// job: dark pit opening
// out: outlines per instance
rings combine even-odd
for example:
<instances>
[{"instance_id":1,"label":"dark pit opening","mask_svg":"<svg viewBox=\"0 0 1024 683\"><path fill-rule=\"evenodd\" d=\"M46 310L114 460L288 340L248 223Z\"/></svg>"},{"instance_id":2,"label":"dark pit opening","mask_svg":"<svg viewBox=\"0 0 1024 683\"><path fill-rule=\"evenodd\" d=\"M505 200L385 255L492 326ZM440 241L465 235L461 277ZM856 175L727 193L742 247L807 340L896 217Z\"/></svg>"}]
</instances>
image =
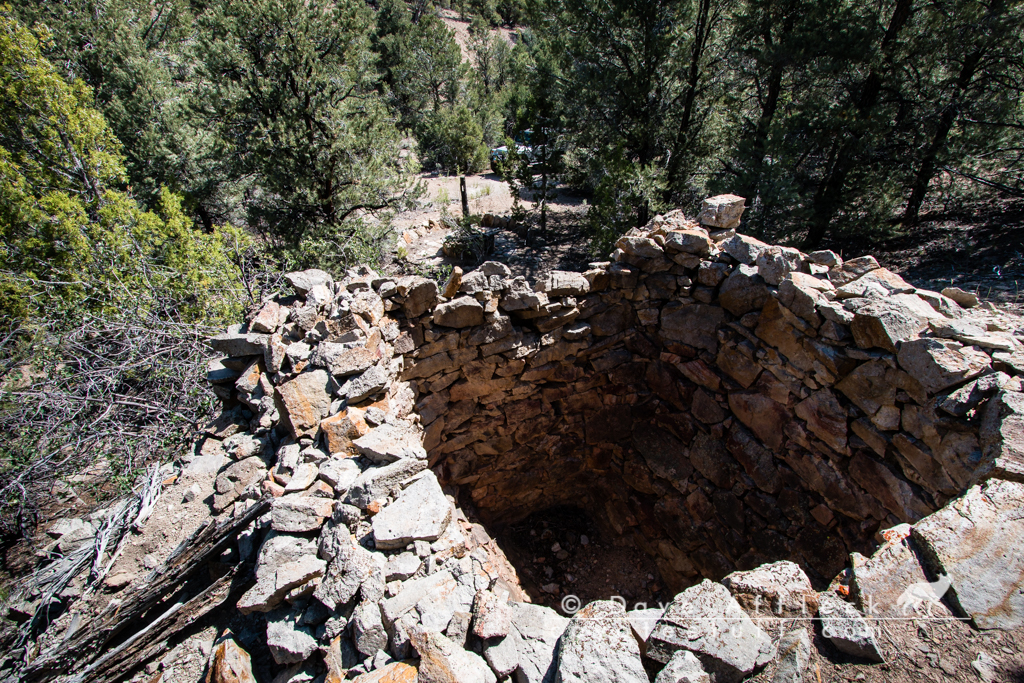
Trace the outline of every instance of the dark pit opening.
<instances>
[{"instance_id":1,"label":"dark pit opening","mask_svg":"<svg viewBox=\"0 0 1024 683\"><path fill-rule=\"evenodd\" d=\"M566 596L576 596L583 606L592 601L621 597L630 609L641 603L653 606L671 599L671 595L654 561L627 539L603 533L584 510L570 506L558 506L533 513L521 521L504 525L492 531L499 545L516 570L522 587L534 603L560 609Z\"/></svg>"}]
</instances>

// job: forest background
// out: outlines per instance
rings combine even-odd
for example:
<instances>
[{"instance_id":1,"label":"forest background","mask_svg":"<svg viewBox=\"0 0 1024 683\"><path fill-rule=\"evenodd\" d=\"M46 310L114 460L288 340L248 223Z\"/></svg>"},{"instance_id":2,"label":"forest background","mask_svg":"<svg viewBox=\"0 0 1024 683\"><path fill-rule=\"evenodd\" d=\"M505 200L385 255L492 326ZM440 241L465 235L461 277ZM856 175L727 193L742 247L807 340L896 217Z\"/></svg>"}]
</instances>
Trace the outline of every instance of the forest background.
<instances>
[{"instance_id":1,"label":"forest background","mask_svg":"<svg viewBox=\"0 0 1024 683\"><path fill-rule=\"evenodd\" d=\"M85 465L104 473L92 496L130 485L139 466L182 449L214 402L202 381L208 356L203 340L274 290L281 271L316 266L336 273L355 264L380 265L389 258L393 216L418 204L422 171L465 175L488 167L490 150L529 133L533 164L512 153L499 170L518 188L554 182L587 198L584 231L597 255L625 231L674 206L692 211L707 194L729 191L746 197L745 230L762 238L811 248L913 235L924 213L1024 196L1024 3L1013 0L444 0L63 0L15 0L0 7L0 467L0 533L9 538L31 532L38 511ZM453 10L470 22L467 59L438 11Z\"/></svg>"}]
</instances>

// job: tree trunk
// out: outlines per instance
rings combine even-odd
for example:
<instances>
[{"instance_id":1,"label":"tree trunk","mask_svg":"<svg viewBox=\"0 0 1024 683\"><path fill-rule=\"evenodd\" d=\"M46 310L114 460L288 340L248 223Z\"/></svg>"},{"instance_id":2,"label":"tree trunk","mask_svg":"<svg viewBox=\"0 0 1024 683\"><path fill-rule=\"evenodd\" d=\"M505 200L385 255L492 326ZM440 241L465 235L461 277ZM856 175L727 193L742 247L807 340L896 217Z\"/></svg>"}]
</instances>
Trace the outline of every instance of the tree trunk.
<instances>
[{"instance_id":1,"label":"tree trunk","mask_svg":"<svg viewBox=\"0 0 1024 683\"><path fill-rule=\"evenodd\" d=\"M469 209L466 176L464 175L460 177L460 191L463 219L469 216Z\"/></svg>"},{"instance_id":2,"label":"tree trunk","mask_svg":"<svg viewBox=\"0 0 1024 683\"><path fill-rule=\"evenodd\" d=\"M857 116L850 135L837 151L830 171L815 194L810 228L804 244L806 248L815 248L824 237L841 201L846 178L855 163L854 152L865 133L859 128L869 117L879 98L884 77L891 67L893 50L898 35L910 18L913 0L898 0L881 45L883 63L877 68L873 68L866 79L856 103Z\"/></svg>"},{"instance_id":3,"label":"tree trunk","mask_svg":"<svg viewBox=\"0 0 1024 683\"><path fill-rule=\"evenodd\" d=\"M683 104L683 110L669 162L666 176L665 201L671 201L672 190L682 166L683 149L687 143L697 91L701 76L700 65L709 36L708 26L711 0L700 0L694 31L694 41L687 78L687 89ZM646 206L641 210L644 220L649 212Z\"/></svg>"},{"instance_id":4,"label":"tree trunk","mask_svg":"<svg viewBox=\"0 0 1024 683\"><path fill-rule=\"evenodd\" d=\"M911 194L901 224L906 227L917 223L921 206L926 195L931 180L936 172L938 156L945 147L946 140L958 113L960 97L972 79L982 56L983 50L978 49L967 57L955 84L951 99L944 108L937 128L930 144L923 158L914 182Z\"/></svg>"}]
</instances>

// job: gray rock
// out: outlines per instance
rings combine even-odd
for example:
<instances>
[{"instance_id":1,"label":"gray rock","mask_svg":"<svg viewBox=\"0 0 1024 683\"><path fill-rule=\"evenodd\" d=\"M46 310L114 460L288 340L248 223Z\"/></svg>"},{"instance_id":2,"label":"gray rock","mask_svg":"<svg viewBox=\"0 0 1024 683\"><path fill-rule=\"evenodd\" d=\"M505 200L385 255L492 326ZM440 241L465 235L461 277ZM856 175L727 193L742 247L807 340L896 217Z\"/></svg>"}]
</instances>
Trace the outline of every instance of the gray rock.
<instances>
[{"instance_id":1,"label":"gray rock","mask_svg":"<svg viewBox=\"0 0 1024 683\"><path fill-rule=\"evenodd\" d=\"M341 378L360 373L373 366L377 359L374 352L362 346L355 346L349 344L322 342L310 358L310 363L315 366L326 368L334 377Z\"/></svg>"},{"instance_id":2,"label":"gray rock","mask_svg":"<svg viewBox=\"0 0 1024 683\"><path fill-rule=\"evenodd\" d=\"M685 253L707 258L710 253L712 243L706 230L700 229L671 230L665 234L665 250L669 253Z\"/></svg>"},{"instance_id":3,"label":"gray rock","mask_svg":"<svg viewBox=\"0 0 1024 683\"><path fill-rule=\"evenodd\" d=\"M466 642L468 635L472 616L471 612L457 611L453 614L445 631L445 635L454 643L460 647L465 647Z\"/></svg>"},{"instance_id":4,"label":"gray rock","mask_svg":"<svg viewBox=\"0 0 1024 683\"><path fill-rule=\"evenodd\" d=\"M739 264L723 283L719 291L719 304L734 315L741 316L752 311L759 310L770 295L763 279L758 273L757 269L752 266Z\"/></svg>"},{"instance_id":5,"label":"gray rock","mask_svg":"<svg viewBox=\"0 0 1024 683\"><path fill-rule=\"evenodd\" d=\"M289 664L302 662L309 658L316 649L317 643L310 628L299 624L301 614L297 611L287 608L268 614L267 621L266 642L272 656L277 664Z\"/></svg>"},{"instance_id":6,"label":"gray rock","mask_svg":"<svg viewBox=\"0 0 1024 683\"><path fill-rule=\"evenodd\" d=\"M900 524L883 532L886 542L868 559L857 553L851 553L851 590L858 608L866 614L886 618L904 618L913 615L917 609L927 608L930 615L937 606L937 616L951 616L944 605L927 602L923 605L909 605L903 595L910 586L928 582L921 564L909 538L911 531L910 524Z\"/></svg>"},{"instance_id":7,"label":"gray rock","mask_svg":"<svg viewBox=\"0 0 1024 683\"><path fill-rule=\"evenodd\" d=\"M396 596L385 600L381 605L382 614L386 624L393 624L425 598L437 587L443 585L454 587L456 584L450 571L442 570L421 578L410 580L404 583L401 592Z\"/></svg>"},{"instance_id":8,"label":"gray rock","mask_svg":"<svg viewBox=\"0 0 1024 683\"><path fill-rule=\"evenodd\" d=\"M642 654L646 654L646 646L650 636L665 610L657 607L639 610L632 610L627 613L627 619L633 631L634 636L640 645Z\"/></svg>"},{"instance_id":9,"label":"gray rock","mask_svg":"<svg viewBox=\"0 0 1024 683\"><path fill-rule=\"evenodd\" d=\"M433 318L434 324L446 327L463 328L483 324L484 308L475 298L469 296L463 296L451 301L440 304L435 308Z\"/></svg>"},{"instance_id":10,"label":"gray rock","mask_svg":"<svg viewBox=\"0 0 1024 683\"><path fill-rule=\"evenodd\" d=\"M719 326L725 323L725 313L721 307L702 304L684 304L677 302L671 302L662 309L660 334L666 340L682 342L717 354L718 340L717 331Z\"/></svg>"},{"instance_id":11,"label":"gray rock","mask_svg":"<svg viewBox=\"0 0 1024 683\"><path fill-rule=\"evenodd\" d=\"M332 279L330 274L322 270L316 269L307 269L307 270L288 273L284 276L299 296L305 296L307 292L317 285L327 285L331 283Z\"/></svg>"},{"instance_id":12,"label":"gray rock","mask_svg":"<svg viewBox=\"0 0 1024 683\"><path fill-rule=\"evenodd\" d=\"M569 621L549 608L528 603L512 602L512 624L508 635L495 644L489 644L485 650L484 657L498 675L505 676L514 672L517 683L553 683L557 672L556 653L557 644Z\"/></svg>"},{"instance_id":13,"label":"gray rock","mask_svg":"<svg viewBox=\"0 0 1024 683\"><path fill-rule=\"evenodd\" d=\"M697 219L702 225L719 229L731 229L739 226L744 207L745 199L736 195L724 194L707 198L703 202L702 207Z\"/></svg>"},{"instance_id":14,"label":"gray rock","mask_svg":"<svg viewBox=\"0 0 1024 683\"><path fill-rule=\"evenodd\" d=\"M209 342L213 350L231 357L238 357L263 355L269 336L265 334L253 333L227 332L211 338Z\"/></svg>"},{"instance_id":15,"label":"gray rock","mask_svg":"<svg viewBox=\"0 0 1024 683\"><path fill-rule=\"evenodd\" d=\"M312 463L302 463L296 467L290 479L285 487L285 493L302 492L311 486L318 476L319 471L317 466Z\"/></svg>"},{"instance_id":16,"label":"gray rock","mask_svg":"<svg viewBox=\"0 0 1024 683\"><path fill-rule=\"evenodd\" d=\"M551 296L579 296L589 293L589 281L580 273L565 271L551 271L537 285L537 291L541 291Z\"/></svg>"},{"instance_id":17,"label":"gray rock","mask_svg":"<svg viewBox=\"0 0 1024 683\"><path fill-rule=\"evenodd\" d=\"M596 601L589 604L575 614L569 622L559 642L556 683L570 683L591 681L609 683L645 683L649 681L642 664L639 647L632 634L625 610L617 601Z\"/></svg>"},{"instance_id":18,"label":"gray rock","mask_svg":"<svg viewBox=\"0 0 1024 683\"><path fill-rule=\"evenodd\" d=\"M314 597L330 609L335 610L337 606L347 603L354 597L364 583L370 581L374 573L382 574L379 581L383 582L382 571L373 558L373 554L364 548L353 543L339 552L329 564L328 569L314 593Z\"/></svg>"},{"instance_id":19,"label":"gray rock","mask_svg":"<svg viewBox=\"0 0 1024 683\"><path fill-rule=\"evenodd\" d=\"M333 381L326 371L320 369L300 374L295 378L277 387L277 395L283 408L284 417L291 428L293 436L297 439L304 437L314 437L319 430L321 420L329 414L331 399L329 391Z\"/></svg>"},{"instance_id":20,"label":"gray rock","mask_svg":"<svg viewBox=\"0 0 1024 683\"><path fill-rule=\"evenodd\" d=\"M982 461L974 475L976 482L988 477L994 477L1015 481L1024 481L1024 393L1012 391L1000 391L983 407L979 436L982 449Z\"/></svg>"},{"instance_id":21,"label":"gray rock","mask_svg":"<svg viewBox=\"0 0 1024 683\"><path fill-rule=\"evenodd\" d=\"M905 307L882 300L873 300L856 310L851 326L851 331L857 346L862 349L881 348L893 353L897 352L896 344L915 338L927 325L927 321Z\"/></svg>"},{"instance_id":22,"label":"gray rock","mask_svg":"<svg viewBox=\"0 0 1024 683\"><path fill-rule=\"evenodd\" d=\"M404 312L409 319L416 318L432 308L437 301L438 291L436 283L428 278L412 276L400 279L398 288L401 295L404 290L405 301L403 305Z\"/></svg>"},{"instance_id":23,"label":"gray rock","mask_svg":"<svg viewBox=\"0 0 1024 683\"><path fill-rule=\"evenodd\" d=\"M427 455L422 446L422 438L420 433L408 425L384 424L372 430L352 442L361 454L378 464L387 464L403 459L413 459L426 460Z\"/></svg>"},{"instance_id":24,"label":"gray rock","mask_svg":"<svg viewBox=\"0 0 1024 683\"><path fill-rule=\"evenodd\" d=\"M279 606L289 592L306 584L323 575L327 563L313 555L306 555L294 560L271 566L263 565L257 577L257 583L240 598L236 608L243 614L249 614L253 612L268 612Z\"/></svg>"},{"instance_id":25,"label":"gray rock","mask_svg":"<svg viewBox=\"0 0 1024 683\"><path fill-rule=\"evenodd\" d=\"M351 458L339 458L335 457L327 460L318 466L318 476L335 490L336 494L344 496L362 472L355 460Z\"/></svg>"},{"instance_id":26,"label":"gray rock","mask_svg":"<svg viewBox=\"0 0 1024 683\"><path fill-rule=\"evenodd\" d=\"M741 606L749 612L758 613L770 613L776 616L806 617L814 612L817 602L817 595L812 586L809 579L799 565L787 560L763 565L753 570L732 573L724 578L721 583L725 586Z\"/></svg>"},{"instance_id":27,"label":"gray rock","mask_svg":"<svg viewBox=\"0 0 1024 683\"><path fill-rule=\"evenodd\" d=\"M766 251L770 245L747 235L736 234L720 243L720 248L742 264L753 265L762 252Z\"/></svg>"},{"instance_id":28,"label":"gray rock","mask_svg":"<svg viewBox=\"0 0 1024 683\"><path fill-rule=\"evenodd\" d=\"M708 672L715 675L718 683L734 682L770 661L774 653L771 640L746 614L724 586L705 579L701 584L692 587L677 595L667 609L652 633L648 642L648 656L657 661L668 662L676 651L684 649L694 652Z\"/></svg>"},{"instance_id":29,"label":"gray rock","mask_svg":"<svg viewBox=\"0 0 1024 683\"><path fill-rule=\"evenodd\" d=\"M704 670L698 658L691 652L684 650L679 650L672 657L668 663L658 674L654 683L711 683L711 677Z\"/></svg>"},{"instance_id":30,"label":"gray rock","mask_svg":"<svg viewBox=\"0 0 1024 683\"><path fill-rule=\"evenodd\" d=\"M223 364L224 358L218 358L208 361L207 367L207 381L213 384L234 383L240 375L240 371L233 367L228 367Z\"/></svg>"},{"instance_id":31,"label":"gray rock","mask_svg":"<svg viewBox=\"0 0 1024 683\"><path fill-rule=\"evenodd\" d=\"M260 457L251 457L234 463L218 476L215 482L214 509L219 512L225 509L240 497L247 488L258 484L266 475L266 465Z\"/></svg>"},{"instance_id":32,"label":"gray rock","mask_svg":"<svg viewBox=\"0 0 1024 683\"><path fill-rule=\"evenodd\" d=\"M322 526L326 518L330 517L333 511L334 501L317 497L292 494L275 499L272 504L271 515L272 528L277 531L296 533L302 533L317 530Z\"/></svg>"},{"instance_id":33,"label":"gray rock","mask_svg":"<svg viewBox=\"0 0 1024 683\"><path fill-rule=\"evenodd\" d=\"M349 380L343 385L341 391L351 404L357 403L383 390L389 382L390 378L387 372L379 366L372 366L360 375Z\"/></svg>"},{"instance_id":34,"label":"gray rock","mask_svg":"<svg viewBox=\"0 0 1024 683\"><path fill-rule=\"evenodd\" d=\"M802 261L802 257L799 251L788 247L772 246L758 254L756 261L758 274L770 285L777 286L781 284L790 273L798 270Z\"/></svg>"},{"instance_id":35,"label":"gray rock","mask_svg":"<svg viewBox=\"0 0 1024 683\"><path fill-rule=\"evenodd\" d=\"M884 661L874 635L874 631L855 606L844 601L829 590L819 594L819 618L822 624L822 632L841 652L876 662Z\"/></svg>"},{"instance_id":36,"label":"gray rock","mask_svg":"<svg viewBox=\"0 0 1024 683\"><path fill-rule=\"evenodd\" d=\"M404 581L412 577L419 569L422 565L422 561L413 552L404 552L389 558L385 571L385 578L386 582L396 581Z\"/></svg>"},{"instance_id":37,"label":"gray rock","mask_svg":"<svg viewBox=\"0 0 1024 683\"><path fill-rule=\"evenodd\" d=\"M442 634L423 630L418 630L410 634L410 640L420 657L417 679L419 683L495 683L496 679L495 675L480 656L463 649Z\"/></svg>"},{"instance_id":38,"label":"gray rock","mask_svg":"<svg viewBox=\"0 0 1024 683\"><path fill-rule=\"evenodd\" d=\"M376 603L362 602L357 606L352 615L351 620L353 631L353 639L357 650L364 655L371 657L388 646L388 637L383 625L379 608Z\"/></svg>"},{"instance_id":39,"label":"gray rock","mask_svg":"<svg viewBox=\"0 0 1024 683\"><path fill-rule=\"evenodd\" d=\"M305 557L316 555L316 546L312 540L303 537L290 535L271 530L267 535L262 544L257 555L255 572L257 577L263 576L267 573L273 574L277 567L286 563L300 560Z\"/></svg>"},{"instance_id":40,"label":"gray rock","mask_svg":"<svg viewBox=\"0 0 1024 683\"><path fill-rule=\"evenodd\" d=\"M387 506L374 517L372 526L375 542L378 549L393 549L402 548L416 540L435 541L442 535L451 520L451 505L445 497L432 471L428 471L403 491L394 503Z\"/></svg>"},{"instance_id":41,"label":"gray rock","mask_svg":"<svg viewBox=\"0 0 1024 683\"><path fill-rule=\"evenodd\" d=\"M932 565L933 569L948 576L955 599L955 604L981 629L1013 629L1024 625L1024 555L1018 551L1024 541L1024 483L993 479L970 489L966 494L913 526L912 536ZM918 590L922 597L938 590Z\"/></svg>"},{"instance_id":42,"label":"gray rock","mask_svg":"<svg viewBox=\"0 0 1024 683\"><path fill-rule=\"evenodd\" d=\"M383 467L371 467L360 474L352 484L345 499L345 502L364 510L372 501L383 498L398 487L399 483L404 481L427 468L427 463L425 459L404 458Z\"/></svg>"},{"instance_id":43,"label":"gray rock","mask_svg":"<svg viewBox=\"0 0 1024 683\"><path fill-rule=\"evenodd\" d=\"M810 640L805 629L795 629L784 634L779 643L779 663L771 683L798 683L803 680L803 673L810 659Z\"/></svg>"},{"instance_id":44,"label":"gray rock","mask_svg":"<svg viewBox=\"0 0 1024 683\"><path fill-rule=\"evenodd\" d=\"M348 529L345 525L336 522L333 520L322 527L316 548L321 558L329 562L339 555L347 551L353 544L353 539Z\"/></svg>"}]
</instances>

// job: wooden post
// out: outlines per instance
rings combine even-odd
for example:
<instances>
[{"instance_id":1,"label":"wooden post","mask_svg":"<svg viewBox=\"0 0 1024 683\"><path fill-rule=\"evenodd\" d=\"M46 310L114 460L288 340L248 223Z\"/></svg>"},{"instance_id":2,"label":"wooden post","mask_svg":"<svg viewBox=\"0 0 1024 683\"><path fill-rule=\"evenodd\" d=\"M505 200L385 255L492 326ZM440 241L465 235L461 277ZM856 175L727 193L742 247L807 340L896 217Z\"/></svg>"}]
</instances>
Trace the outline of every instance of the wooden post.
<instances>
[{"instance_id":1,"label":"wooden post","mask_svg":"<svg viewBox=\"0 0 1024 683\"><path fill-rule=\"evenodd\" d=\"M460 177L460 190L462 209L463 217L466 218L469 214L468 197L466 181L466 177L464 175Z\"/></svg>"}]
</instances>

